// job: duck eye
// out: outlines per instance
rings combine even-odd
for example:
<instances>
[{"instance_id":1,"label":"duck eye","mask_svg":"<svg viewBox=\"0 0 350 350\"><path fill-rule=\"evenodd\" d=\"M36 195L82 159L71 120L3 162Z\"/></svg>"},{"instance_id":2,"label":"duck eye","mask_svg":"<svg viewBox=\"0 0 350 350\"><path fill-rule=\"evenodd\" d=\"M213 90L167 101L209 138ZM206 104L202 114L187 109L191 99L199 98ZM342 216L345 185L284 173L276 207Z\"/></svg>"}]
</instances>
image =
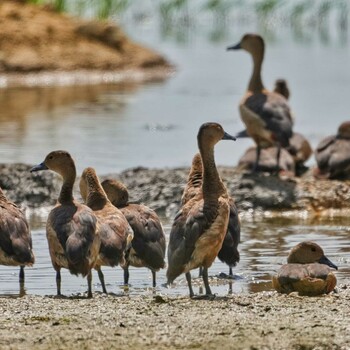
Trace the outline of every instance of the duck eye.
<instances>
[{"instance_id":1,"label":"duck eye","mask_svg":"<svg viewBox=\"0 0 350 350\"><path fill-rule=\"evenodd\" d=\"M311 250L312 252L316 252L316 248L314 247L312 247Z\"/></svg>"},{"instance_id":2,"label":"duck eye","mask_svg":"<svg viewBox=\"0 0 350 350\"><path fill-rule=\"evenodd\" d=\"M49 156L49 159L53 159L53 156Z\"/></svg>"}]
</instances>

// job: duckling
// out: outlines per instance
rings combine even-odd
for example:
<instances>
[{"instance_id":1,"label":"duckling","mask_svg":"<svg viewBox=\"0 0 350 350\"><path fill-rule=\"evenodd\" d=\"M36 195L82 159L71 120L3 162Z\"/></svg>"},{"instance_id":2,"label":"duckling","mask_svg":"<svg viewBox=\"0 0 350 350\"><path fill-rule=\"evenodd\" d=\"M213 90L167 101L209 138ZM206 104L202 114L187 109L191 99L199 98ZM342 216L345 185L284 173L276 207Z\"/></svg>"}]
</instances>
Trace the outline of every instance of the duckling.
<instances>
[{"instance_id":1,"label":"duckling","mask_svg":"<svg viewBox=\"0 0 350 350\"><path fill-rule=\"evenodd\" d=\"M302 295L317 295L330 293L336 287L336 278L333 273L334 269L338 269L336 265L331 262L325 255L321 247L316 243L308 241L305 241L300 243L292 249L288 256L287 263L281 267L276 276L273 276L273 286L279 293L290 293L295 291Z\"/></svg>"},{"instance_id":2,"label":"duckling","mask_svg":"<svg viewBox=\"0 0 350 350\"><path fill-rule=\"evenodd\" d=\"M156 288L156 272L165 267L165 262L164 260L166 247L165 236L160 220L155 211L144 205L133 203L129 203L129 195L126 186L117 180L107 179L102 182L102 186L108 197L114 206L120 209L126 218L134 232L134 237L131 242L131 246L126 255L126 263L124 267L124 282L127 286L129 279L129 265L136 267L146 267L150 269L152 273L152 285Z\"/></svg>"},{"instance_id":3,"label":"duckling","mask_svg":"<svg viewBox=\"0 0 350 350\"><path fill-rule=\"evenodd\" d=\"M30 172L35 172L49 169L59 174L63 179L63 183L58 200L56 205L49 214L46 226L46 230L49 248L52 264L56 272L57 297L61 295L61 268L65 268L69 270L71 274L87 276L88 286L88 297L92 298L92 277L91 270L95 266L99 254L100 244L100 239L96 229L97 219L93 212L88 206L76 202L73 197L73 187L76 176L76 170L74 161L69 153L65 151L60 150L49 153L42 163L32 168Z\"/></svg>"},{"instance_id":4,"label":"duckling","mask_svg":"<svg viewBox=\"0 0 350 350\"><path fill-rule=\"evenodd\" d=\"M229 197L230 211L229 222L227 232L221 248L218 254L219 260L225 263L229 266L229 277L232 278L233 274L232 268L236 266L240 259L239 252L237 248L240 241L240 222L237 208L232 197ZM203 169L201 156L198 152L193 158L191 167L187 182L182 197L182 205L183 205L200 192L203 178ZM202 276L202 272L200 268L200 276Z\"/></svg>"},{"instance_id":5,"label":"duckling","mask_svg":"<svg viewBox=\"0 0 350 350\"><path fill-rule=\"evenodd\" d=\"M33 266L35 259L32 248L32 240L29 226L24 213L17 205L7 199L1 188L0 189L0 264L8 266L20 266L19 280L21 284L24 283L25 277L24 270L24 266Z\"/></svg>"},{"instance_id":6,"label":"duckling","mask_svg":"<svg viewBox=\"0 0 350 350\"><path fill-rule=\"evenodd\" d=\"M289 104L285 97L278 93L268 91L263 85L261 77L261 69L264 56L264 50L265 46L263 38L256 34L245 34L238 44L227 48L227 50L235 50L242 49L250 53L253 59L253 72L248 87L247 91L240 103L239 107L242 120L245 123L249 136L252 137L257 145L256 152L256 162L254 168L255 172L258 168L261 149L275 145L278 149L277 154L276 170L279 168L280 154L281 147L288 147L290 138L292 135L292 128L293 124Z\"/></svg>"},{"instance_id":7,"label":"duckling","mask_svg":"<svg viewBox=\"0 0 350 350\"><path fill-rule=\"evenodd\" d=\"M319 178L337 179L341 180L350 179L350 121L346 121L341 124L336 135L329 136L320 142L315 151L315 155L318 167L315 171L315 176Z\"/></svg>"},{"instance_id":8,"label":"duckling","mask_svg":"<svg viewBox=\"0 0 350 350\"><path fill-rule=\"evenodd\" d=\"M235 138L225 132L220 124L216 123L205 123L200 128L197 137L198 145L202 160L203 168L203 178L200 190L194 197L184 204L176 216L170 234L170 238L168 248L168 261L167 278L168 284L172 283L180 274L185 273L189 289L190 297L194 297L191 281L190 270L201 267L203 267L203 280L207 297L213 296L208 281L208 269L212 264L221 249L228 227L230 212L230 202L228 193L219 175L215 164L214 153L214 147L216 143L223 139L235 140Z\"/></svg>"},{"instance_id":9,"label":"duckling","mask_svg":"<svg viewBox=\"0 0 350 350\"><path fill-rule=\"evenodd\" d=\"M126 263L125 258L125 253L133 237L133 232L125 217L122 212L111 203L102 187L94 169L90 167L84 170L80 179L79 187L83 199L87 206L91 208L96 216L98 221L97 227L101 242L100 250L97 262L95 268L98 272L99 277L102 287L103 293L107 293L104 276L100 266L109 266L113 267L119 264L123 267Z\"/></svg>"}]
</instances>

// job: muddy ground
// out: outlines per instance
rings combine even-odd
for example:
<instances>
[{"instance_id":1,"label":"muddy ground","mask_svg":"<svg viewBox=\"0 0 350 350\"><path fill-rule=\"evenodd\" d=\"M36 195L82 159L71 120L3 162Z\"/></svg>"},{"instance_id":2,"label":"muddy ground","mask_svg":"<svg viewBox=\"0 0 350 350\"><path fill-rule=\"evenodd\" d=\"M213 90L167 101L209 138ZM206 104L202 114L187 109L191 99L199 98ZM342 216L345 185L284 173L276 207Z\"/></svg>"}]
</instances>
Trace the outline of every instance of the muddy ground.
<instances>
[{"instance_id":1,"label":"muddy ground","mask_svg":"<svg viewBox=\"0 0 350 350\"><path fill-rule=\"evenodd\" d=\"M219 167L219 171L230 193L235 199L240 215L289 216L348 216L350 212L350 181L322 180L315 180L310 171L301 177L283 178L262 173L254 174L232 167ZM139 167L126 170L118 174L100 175L101 180L108 178L116 178L125 183L129 190L130 200L146 204L163 216L173 218L179 208L182 193L186 183L189 168L161 169L151 169ZM29 171L32 165L20 164L0 164L0 186L11 200L25 208L35 211L40 208L53 206L58 196L61 183L60 177L49 171L32 174ZM75 198L80 199L78 181L76 181Z\"/></svg>"},{"instance_id":2,"label":"muddy ground","mask_svg":"<svg viewBox=\"0 0 350 350\"><path fill-rule=\"evenodd\" d=\"M280 295L275 292L264 292L252 294L236 294L211 300L192 300L187 297L168 297L163 295L133 296L123 296L95 294L93 299L75 298L57 299L52 297L30 296L19 298L0 298L0 325L1 329L0 348L5 349L166 349L337 349L350 349L350 290L344 286L336 293L320 297L300 297L296 295Z\"/></svg>"}]
</instances>

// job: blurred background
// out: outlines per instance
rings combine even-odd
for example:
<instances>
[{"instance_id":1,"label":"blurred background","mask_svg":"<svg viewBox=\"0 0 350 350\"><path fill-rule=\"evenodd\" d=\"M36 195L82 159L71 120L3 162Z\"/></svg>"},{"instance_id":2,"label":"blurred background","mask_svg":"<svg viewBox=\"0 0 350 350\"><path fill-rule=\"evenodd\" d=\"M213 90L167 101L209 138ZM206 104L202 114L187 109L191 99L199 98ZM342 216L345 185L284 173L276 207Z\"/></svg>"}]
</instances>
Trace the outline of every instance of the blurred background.
<instances>
[{"instance_id":1,"label":"blurred background","mask_svg":"<svg viewBox=\"0 0 350 350\"><path fill-rule=\"evenodd\" d=\"M291 92L290 102L295 118L295 130L303 133L314 146L325 136L336 133L338 125L348 118L348 88L350 81L349 15L350 2L346 0L258 0L73 0L47 1L31 0L32 3L51 3L57 10L84 17L106 19L117 22L132 39L161 53L177 68L175 74L167 80L144 84L129 83L105 85L16 88L0 88L0 158L2 162L23 162L33 164L41 161L48 151L55 149L68 149L77 161L78 173L86 166L94 166L100 175L136 166L157 167L189 166L193 155L197 151L196 136L200 124L207 121L218 121L230 134L244 129L238 113L238 104L246 89L252 68L251 58L244 52L226 52L226 46L237 43L245 32L258 32L266 39L266 51L262 75L266 87L272 89L277 77L288 80ZM239 158L253 142L248 139L233 143L220 143L216 153L217 163L224 165L236 165Z\"/></svg>"}]
</instances>

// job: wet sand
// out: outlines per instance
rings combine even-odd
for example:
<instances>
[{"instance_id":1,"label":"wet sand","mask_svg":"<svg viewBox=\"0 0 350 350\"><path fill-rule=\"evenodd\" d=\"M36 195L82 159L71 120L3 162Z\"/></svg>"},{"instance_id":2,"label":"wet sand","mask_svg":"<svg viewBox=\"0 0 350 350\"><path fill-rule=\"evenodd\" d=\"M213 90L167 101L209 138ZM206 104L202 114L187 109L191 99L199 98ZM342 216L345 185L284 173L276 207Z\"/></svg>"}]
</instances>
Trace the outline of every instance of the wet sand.
<instances>
[{"instance_id":1,"label":"wet sand","mask_svg":"<svg viewBox=\"0 0 350 350\"><path fill-rule=\"evenodd\" d=\"M275 292L264 292L252 294L234 294L227 297L218 297L213 300L192 300L187 297L168 297L164 295L130 296L103 295L95 293L93 299L75 298L61 298L34 296L27 296L20 298L0 298L0 306L2 310L0 317L1 331L0 349L174 349L348 349L350 345L350 289L342 285L336 293L319 297L300 297L296 295L280 295Z\"/></svg>"}]
</instances>

